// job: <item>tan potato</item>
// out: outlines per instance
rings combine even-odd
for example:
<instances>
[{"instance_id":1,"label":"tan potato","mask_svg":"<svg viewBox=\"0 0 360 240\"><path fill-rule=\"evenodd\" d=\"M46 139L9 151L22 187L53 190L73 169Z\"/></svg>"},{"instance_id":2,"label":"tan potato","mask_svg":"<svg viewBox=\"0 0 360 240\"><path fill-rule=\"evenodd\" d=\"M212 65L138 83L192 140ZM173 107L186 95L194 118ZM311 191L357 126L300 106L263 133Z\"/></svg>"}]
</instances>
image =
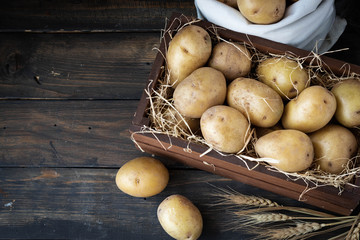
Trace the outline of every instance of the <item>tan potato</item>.
<instances>
[{"instance_id":1,"label":"tan potato","mask_svg":"<svg viewBox=\"0 0 360 240\"><path fill-rule=\"evenodd\" d=\"M237 9L237 0L218 0L218 1L223 3L227 5Z\"/></svg>"},{"instance_id":2,"label":"tan potato","mask_svg":"<svg viewBox=\"0 0 360 240\"><path fill-rule=\"evenodd\" d=\"M199 210L190 200L185 197L181 195L176 194L168 197L162 201L157 210L157 216L160 223L165 232L175 239L180 240L194 240L199 238L202 232L203 224L202 216Z\"/></svg>"},{"instance_id":3,"label":"tan potato","mask_svg":"<svg viewBox=\"0 0 360 240\"><path fill-rule=\"evenodd\" d=\"M248 20L253 23L260 24L269 24L277 22L283 18L285 12L286 6L286 0L237 0L238 7L243 16Z\"/></svg>"},{"instance_id":4,"label":"tan potato","mask_svg":"<svg viewBox=\"0 0 360 240\"><path fill-rule=\"evenodd\" d=\"M172 122L185 131L185 132L190 133L190 131L193 133L198 132L196 131L200 130L200 118L191 118L183 116L176 110L175 109L170 107L164 112L163 116L167 121Z\"/></svg>"},{"instance_id":5,"label":"tan potato","mask_svg":"<svg viewBox=\"0 0 360 240\"><path fill-rule=\"evenodd\" d=\"M247 141L249 135L250 129L249 122L243 114L237 110L228 106L220 105L209 108L204 112L201 118L200 123L201 127L201 131L206 142L212 145L216 149L223 152L228 153L236 153L243 149Z\"/></svg>"},{"instance_id":6,"label":"tan potato","mask_svg":"<svg viewBox=\"0 0 360 240\"><path fill-rule=\"evenodd\" d=\"M325 88L321 86L311 86L302 91L297 98L292 100L286 104L282 118L282 123L284 128L291 129L296 129L308 133L318 130L326 125L330 121L334 114L336 109L336 100L334 96L330 91Z\"/></svg>"},{"instance_id":7,"label":"tan potato","mask_svg":"<svg viewBox=\"0 0 360 240\"><path fill-rule=\"evenodd\" d=\"M331 91L335 95L337 103L337 109L335 113L335 117L338 122L347 127L351 128L360 126L360 79L350 79L339 83L334 86Z\"/></svg>"},{"instance_id":8,"label":"tan potato","mask_svg":"<svg viewBox=\"0 0 360 240\"><path fill-rule=\"evenodd\" d=\"M313 144L315 153L315 160L318 166L324 171L329 173L338 174L342 172L345 168L351 157L357 152L358 148L357 141L353 133L346 128L339 125L330 124L319 130L310 134L310 138Z\"/></svg>"},{"instance_id":9,"label":"tan potato","mask_svg":"<svg viewBox=\"0 0 360 240\"><path fill-rule=\"evenodd\" d=\"M277 160L277 162L268 162L272 165L283 171L288 172L297 172L305 170L310 167L313 161L314 155L314 151L312 143L309 137L304 133L300 131L296 130L286 129L288 130L277 130L263 136L264 137L259 138L255 145L255 150L258 155L263 158L268 158Z\"/></svg>"},{"instance_id":10,"label":"tan potato","mask_svg":"<svg viewBox=\"0 0 360 240\"><path fill-rule=\"evenodd\" d=\"M230 81L234 80L236 78L241 77L246 75L250 72L251 68L251 55L247 48L243 45L237 43L233 43L221 42L217 44L213 49L211 57L210 57L208 65L222 72L226 78Z\"/></svg>"},{"instance_id":11,"label":"tan potato","mask_svg":"<svg viewBox=\"0 0 360 240\"><path fill-rule=\"evenodd\" d=\"M132 196L137 197L148 197L153 196L159 193L164 190L168 183L169 179L169 173L166 167L159 160L149 157L140 157L131 160L123 165L117 172L115 181L118 188L125 193Z\"/></svg>"},{"instance_id":12,"label":"tan potato","mask_svg":"<svg viewBox=\"0 0 360 240\"><path fill-rule=\"evenodd\" d=\"M170 73L170 83L173 84L173 88L176 88L176 86L196 69L205 65L209 58L211 54L212 49L212 45L210 35L202 28L198 26L194 25L189 25L180 30L174 37L170 42L166 57L167 59L167 67Z\"/></svg>"},{"instance_id":13,"label":"tan potato","mask_svg":"<svg viewBox=\"0 0 360 240\"><path fill-rule=\"evenodd\" d=\"M290 99L295 97L302 91L303 91L309 82L309 77L307 71L303 68L295 61L285 58L274 58L276 57L267 59L262 62L257 66L256 71L259 80L264 83L271 87L277 92L279 93L282 98L286 99Z\"/></svg>"},{"instance_id":14,"label":"tan potato","mask_svg":"<svg viewBox=\"0 0 360 240\"><path fill-rule=\"evenodd\" d=\"M224 103L226 96L226 80L223 74L219 71L215 69L208 67L203 67L196 70L192 73L178 85L173 94L174 106L183 116L191 118L200 118L203 113L209 108L216 105L220 105Z\"/></svg>"},{"instance_id":15,"label":"tan potato","mask_svg":"<svg viewBox=\"0 0 360 240\"><path fill-rule=\"evenodd\" d=\"M246 78L237 78L228 86L227 101L228 105L237 109L246 116L250 117L250 122L256 126L261 127L271 127L275 125L280 119L282 115L284 107L282 100L279 94L272 89L268 86L254 79Z\"/></svg>"},{"instance_id":16,"label":"tan potato","mask_svg":"<svg viewBox=\"0 0 360 240\"><path fill-rule=\"evenodd\" d=\"M255 129L256 133L256 137L259 138L267 134L277 130L283 130L283 128L280 123L279 121L277 124L271 127L264 128L260 127L256 127Z\"/></svg>"}]
</instances>

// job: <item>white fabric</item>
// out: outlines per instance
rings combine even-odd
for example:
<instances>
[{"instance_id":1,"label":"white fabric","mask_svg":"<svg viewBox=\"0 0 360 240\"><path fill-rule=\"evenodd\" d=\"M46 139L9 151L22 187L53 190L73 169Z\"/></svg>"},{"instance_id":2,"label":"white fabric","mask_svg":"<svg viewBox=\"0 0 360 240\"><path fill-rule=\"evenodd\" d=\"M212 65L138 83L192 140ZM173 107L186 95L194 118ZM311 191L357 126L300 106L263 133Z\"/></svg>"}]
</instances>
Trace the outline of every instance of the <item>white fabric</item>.
<instances>
[{"instance_id":1,"label":"white fabric","mask_svg":"<svg viewBox=\"0 0 360 240\"><path fill-rule=\"evenodd\" d=\"M254 24L246 20L240 12L240 11L216 0L195 0L195 4L199 19L205 19L208 21L231 30L264 38L274 41L294 46L303 49L320 53L328 51L338 39L343 32L346 26L346 20L336 16L334 0L300 0L294 3L287 8L283 19L276 23L267 25Z\"/></svg>"}]
</instances>

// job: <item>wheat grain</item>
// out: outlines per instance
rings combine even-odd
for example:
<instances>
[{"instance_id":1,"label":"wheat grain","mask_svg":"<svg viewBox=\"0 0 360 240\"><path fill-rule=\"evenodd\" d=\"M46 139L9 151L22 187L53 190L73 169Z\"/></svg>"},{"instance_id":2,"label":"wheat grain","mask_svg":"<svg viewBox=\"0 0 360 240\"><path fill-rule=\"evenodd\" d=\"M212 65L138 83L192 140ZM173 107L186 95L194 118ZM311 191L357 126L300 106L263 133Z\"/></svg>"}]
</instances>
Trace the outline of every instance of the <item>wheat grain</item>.
<instances>
[{"instance_id":1,"label":"wheat grain","mask_svg":"<svg viewBox=\"0 0 360 240\"><path fill-rule=\"evenodd\" d=\"M266 230L261 233L261 235L267 239L288 239L292 237L297 236L303 235L308 233L316 231L324 227L324 225L316 222L300 222L295 224L297 226L284 228Z\"/></svg>"}]
</instances>

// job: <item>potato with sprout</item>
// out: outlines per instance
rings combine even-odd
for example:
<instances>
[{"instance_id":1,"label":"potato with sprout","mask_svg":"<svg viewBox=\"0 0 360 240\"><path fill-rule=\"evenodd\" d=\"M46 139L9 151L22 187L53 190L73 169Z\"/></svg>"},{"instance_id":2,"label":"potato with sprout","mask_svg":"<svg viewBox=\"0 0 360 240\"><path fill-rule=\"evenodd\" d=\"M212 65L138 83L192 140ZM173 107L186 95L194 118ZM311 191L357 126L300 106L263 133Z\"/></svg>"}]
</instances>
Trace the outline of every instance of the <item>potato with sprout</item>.
<instances>
[{"instance_id":1,"label":"potato with sprout","mask_svg":"<svg viewBox=\"0 0 360 240\"><path fill-rule=\"evenodd\" d=\"M296 61L285 58L272 57L267 59L263 61L257 66L256 71L259 80L272 88L277 92L278 92L283 99L291 99L295 97L305 89L310 82L310 80L307 71Z\"/></svg>"},{"instance_id":2,"label":"potato with sprout","mask_svg":"<svg viewBox=\"0 0 360 240\"><path fill-rule=\"evenodd\" d=\"M320 169L326 172L334 174L338 174L342 172L346 167L351 158L357 152L358 148L357 141L354 135L351 131L344 127L339 125L331 124L315 132L314 132L309 135L314 147L315 155L315 160Z\"/></svg>"}]
</instances>

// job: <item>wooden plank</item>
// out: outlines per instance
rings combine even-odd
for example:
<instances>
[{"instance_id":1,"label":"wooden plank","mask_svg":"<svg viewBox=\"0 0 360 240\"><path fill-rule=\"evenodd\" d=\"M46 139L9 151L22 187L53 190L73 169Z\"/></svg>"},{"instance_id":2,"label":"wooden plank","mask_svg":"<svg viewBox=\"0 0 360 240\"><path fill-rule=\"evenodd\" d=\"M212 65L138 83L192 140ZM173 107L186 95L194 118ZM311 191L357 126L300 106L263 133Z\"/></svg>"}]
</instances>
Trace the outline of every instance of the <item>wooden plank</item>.
<instances>
[{"instance_id":1,"label":"wooden plank","mask_svg":"<svg viewBox=\"0 0 360 240\"><path fill-rule=\"evenodd\" d=\"M160 33L140 33L82 34L27 34L23 33L13 34L0 33L0 98L56 98L79 99L139 99L144 88L154 59L157 51L153 49L160 45Z\"/></svg>"},{"instance_id":2,"label":"wooden plank","mask_svg":"<svg viewBox=\"0 0 360 240\"><path fill-rule=\"evenodd\" d=\"M143 154L135 146L130 137L129 128L132 116L139 101L118 101L114 100L92 101L8 101L0 101L0 166L46 166L69 167L115 167L120 166L129 160Z\"/></svg>"},{"instance_id":3,"label":"wooden plank","mask_svg":"<svg viewBox=\"0 0 360 240\"><path fill-rule=\"evenodd\" d=\"M155 0L151 1L147 0L98 1L94 0L74 1L19 0L17 1L8 1L2 2L0 10L0 32L17 31L38 31L42 32L63 30L68 31L72 31L76 30L83 31L95 31L93 30L108 31L141 30L156 30L163 29L165 25L164 20L174 12L179 12L189 16L196 16L195 6L193 0L178 1Z\"/></svg>"},{"instance_id":4,"label":"wooden plank","mask_svg":"<svg viewBox=\"0 0 360 240\"><path fill-rule=\"evenodd\" d=\"M200 239L236 239L240 236L245 239L249 236L242 232L223 231L225 224L234 220L229 209L213 207L208 205L218 199L208 195L215 192L214 186L224 188L230 187L235 190L244 194L260 196L270 199L284 205L309 207L307 205L264 191L212 174L196 170L170 170L170 179L169 184L163 192L155 196L144 199L131 197L118 190L114 181L117 169L53 168L49 169L39 168L0 168L0 187L1 191L0 206L0 238L23 239L113 239L170 239L162 229L156 217L156 210L161 201L171 194L180 194L186 196L198 207L202 214L204 222L204 230Z\"/></svg>"}]
</instances>

